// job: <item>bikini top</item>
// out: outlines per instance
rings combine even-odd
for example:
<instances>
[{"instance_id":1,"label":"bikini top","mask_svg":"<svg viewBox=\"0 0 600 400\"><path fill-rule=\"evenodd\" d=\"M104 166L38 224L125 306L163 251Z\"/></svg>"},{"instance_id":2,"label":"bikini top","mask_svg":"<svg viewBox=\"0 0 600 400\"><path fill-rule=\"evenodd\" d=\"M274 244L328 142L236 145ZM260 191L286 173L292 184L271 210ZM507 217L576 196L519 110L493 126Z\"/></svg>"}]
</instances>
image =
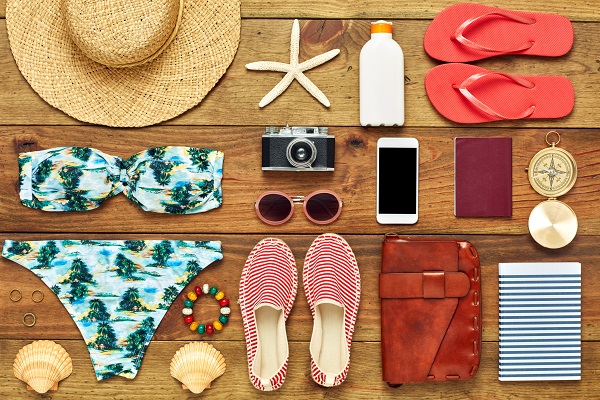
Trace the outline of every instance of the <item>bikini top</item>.
<instances>
[{"instance_id":1,"label":"bikini top","mask_svg":"<svg viewBox=\"0 0 600 400\"><path fill-rule=\"evenodd\" d=\"M109 155L98 150L84 147L63 147L19 154L20 197L23 204L31 208L47 211L85 211L97 208L105 200L121 192L146 211L176 214L188 214L202 212L221 206L222 200L221 182L222 176L223 153L212 149L171 146L147 149L126 159Z\"/></svg>"}]
</instances>

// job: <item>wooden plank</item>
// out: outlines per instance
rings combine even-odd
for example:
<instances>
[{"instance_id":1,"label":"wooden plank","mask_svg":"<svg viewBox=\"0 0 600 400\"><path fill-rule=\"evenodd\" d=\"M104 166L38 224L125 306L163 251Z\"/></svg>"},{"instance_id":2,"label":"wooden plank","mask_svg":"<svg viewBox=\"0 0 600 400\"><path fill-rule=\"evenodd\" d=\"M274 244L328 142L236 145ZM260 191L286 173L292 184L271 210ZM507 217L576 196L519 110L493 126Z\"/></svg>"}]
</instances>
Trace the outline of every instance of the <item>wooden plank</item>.
<instances>
[{"instance_id":1,"label":"wooden plank","mask_svg":"<svg viewBox=\"0 0 600 400\"><path fill-rule=\"evenodd\" d=\"M342 0L332 0L325 2L314 0L286 0L282 1L264 0L243 0L241 6L242 18L286 18L295 17L299 18L356 19L379 19L383 17L399 19L432 19L445 8L457 3L453 0L430 0L426 2L416 2L408 0L399 0L384 2L373 0L361 0L350 2ZM520 0L496 0L493 5L502 8L522 11L555 13L563 15L574 21L599 21L600 17L593 3L585 0L573 0L567 4L561 0L534 1ZM0 19L5 17L6 0L0 0ZM463 0L465 2L482 3L478 0Z\"/></svg>"},{"instance_id":2,"label":"wooden plank","mask_svg":"<svg viewBox=\"0 0 600 400\"><path fill-rule=\"evenodd\" d=\"M345 204L341 216L329 229L342 233L384 233L398 228L404 233L459 233L526 234L528 217L533 207L545 199L530 187L525 171L531 157L546 145L544 139L547 129L407 129L404 135L417 137L420 142L420 200L419 221L416 225L395 226L380 225L375 221L376 183L376 142L379 137L398 135L395 129L332 128L330 132L336 136L336 169L333 173L261 172L261 127L155 127L137 131L90 127L0 127L0 178L5 184L0 187L0 220L4 232L99 232L194 233L321 233L324 227L310 223L299 206L290 222L275 227L264 224L256 217L253 204L258 195L266 190L280 190L293 195L307 195L316 189L329 188L339 193ZM17 156L20 152L66 145L92 146L115 156L127 157L150 146L169 145L184 145L215 148L225 152L223 191L224 206L206 213L184 216L145 212L122 195L111 198L95 211L54 213L29 209L21 205L19 198ZM513 218L454 218L454 160L453 140L454 136L472 136L483 137L504 136L513 137ZM594 235L600 233L600 215L597 211L597 178L600 174L600 130L563 130L562 147L574 154L579 167L578 181L573 189L561 199L572 207L579 217L579 235Z\"/></svg>"},{"instance_id":3,"label":"wooden plank","mask_svg":"<svg viewBox=\"0 0 600 400\"><path fill-rule=\"evenodd\" d=\"M582 263L582 339L587 340L600 340L600 291L594 289L600 285L600 255L597 251L597 243L600 237L579 237L567 248L555 251L549 251L533 245L529 238L518 236L462 236L463 239L470 240L477 248L482 263L483 341L498 341L498 282L497 263L504 262L578 261ZM3 317L0 321L0 339L40 339L44 338L71 339L80 338L80 333L66 311L55 296L32 272L4 258L0 258L0 309L4 310ZM61 235L20 234L8 236L13 239L30 240L45 238L98 239L118 238L125 239L155 239L222 240L224 259L213 264L195 278L183 292L187 293L196 285L206 283L215 284L223 290L231 301L232 312L229 324L215 338L222 340L244 340L243 329L237 304L239 281L243 265L250 251L264 235L159 235L114 235L106 236L77 234ZM362 287L361 302L354 337L356 341L380 341L380 308L378 294L378 283L381 259L381 235L344 235L356 254L361 274ZM276 235L289 245L295 256L299 274L299 288L297 298L288 323L288 337L295 341L310 341L312 320L301 283L302 279L301 273L304 256L315 235ZM199 334L190 331L181 319L182 299L178 299L166 315L155 336L156 340L196 340ZM205 307L196 309L198 320L208 320L218 313L218 307L209 303ZM25 328L20 321L25 312L35 312L38 322L34 328ZM16 303L9 301L8 294L12 288L21 289L24 298ZM30 299L30 293L36 289L42 290L45 296L43 303L35 304Z\"/></svg>"},{"instance_id":4,"label":"wooden plank","mask_svg":"<svg viewBox=\"0 0 600 400\"><path fill-rule=\"evenodd\" d=\"M333 105L328 109L323 107L296 82L276 101L263 109L259 109L258 102L282 77L281 73L247 71L244 64L260 60L287 61L289 57L289 43L292 20L247 19L243 21L241 41L237 54L227 73L200 106L169 122L175 125L268 125L272 124L346 126L359 126L359 112L358 67L360 50L369 37L369 21L347 20L302 22L301 61L335 48L341 48L341 54L326 64L307 72L307 76L327 95ZM600 54L600 43L597 39L598 26L594 23L574 23L576 41L569 55L557 58L531 57L499 57L477 63L482 67L520 75L560 75L568 77L573 83L576 94L575 109L570 116L557 120L501 121L490 126L527 127L597 127L597 88L600 84L599 64L593 54ZM430 104L423 84L426 73L438 63L426 55L422 47L423 37L429 21L396 21L394 35L404 49L406 69L406 127L460 126L441 117ZM0 93L0 108L3 112L1 125L19 124L70 125L79 123L61 112L53 109L31 89L19 72L12 58L7 39L0 42L0 79L3 83L3 89ZM5 21L0 21L0 37L6 37Z\"/></svg>"},{"instance_id":5,"label":"wooden plank","mask_svg":"<svg viewBox=\"0 0 600 400\"><path fill-rule=\"evenodd\" d=\"M261 392L253 388L249 381L244 342L228 342L212 341L213 345L224 355L227 365L225 374L213 382L212 387L203 393L202 397L246 399L264 398L357 399L371 399L375 398L432 399L529 399L533 398L556 399L572 398L583 399L595 399L600 388L597 376L600 370L596 361L600 356L600 343L584 342L582 350L582 380L569 382L498 382L498 352L497 343L484 343L480 368L475 378L469 381L428 384L410 384L394 390L381 380L380 343L354 343L352 347L351 364L346 382L335 388L324 388L315 384L310 376L309 344L305 342L290 342L290 357L286 380L283 386L275 392ZM58 392L48 392L53 400L91 398L136 399L163 399L167 392L170 399L198 398L187 391L183 391L179 382L169 375L169 362L173 355L184 343L153 341L148 348L138 376L133 380L116 377L100 382L96 381L86 348L83 341L60 340L60 344L68 351L73 360L74 371L71 376L60 383ZM2 340L0 344L0 353L7 356L0 358L0 378L4 384L0 388L1 398L41 398L34 392L26 392L24 383L14 377L11 368L14 356L22 346L30 342L22 340Z\"/></svg>"}]
</instances>

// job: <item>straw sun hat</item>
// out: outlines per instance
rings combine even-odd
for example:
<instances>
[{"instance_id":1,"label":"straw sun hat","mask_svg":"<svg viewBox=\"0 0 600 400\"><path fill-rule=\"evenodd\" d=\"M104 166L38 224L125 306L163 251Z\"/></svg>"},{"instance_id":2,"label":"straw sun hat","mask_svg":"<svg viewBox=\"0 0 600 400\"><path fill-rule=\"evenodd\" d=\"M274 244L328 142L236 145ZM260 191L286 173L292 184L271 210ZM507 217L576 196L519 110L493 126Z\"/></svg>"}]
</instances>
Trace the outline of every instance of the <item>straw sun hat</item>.
<instances>
[{"instance_id":1,"label":"straw sun hat","mask_svg":"<svg viewBox=\"0 0 600 400\"><path fill-rule=\"evenodd\" d=\"M103 125L127 127L151 125L174 117L197 105L215 85L231 63L237 50L240 34L240 0L7 0L6 19L11 49L19 69L34 90L51 105L82 121Z\"/></svg>"}]
</instances>

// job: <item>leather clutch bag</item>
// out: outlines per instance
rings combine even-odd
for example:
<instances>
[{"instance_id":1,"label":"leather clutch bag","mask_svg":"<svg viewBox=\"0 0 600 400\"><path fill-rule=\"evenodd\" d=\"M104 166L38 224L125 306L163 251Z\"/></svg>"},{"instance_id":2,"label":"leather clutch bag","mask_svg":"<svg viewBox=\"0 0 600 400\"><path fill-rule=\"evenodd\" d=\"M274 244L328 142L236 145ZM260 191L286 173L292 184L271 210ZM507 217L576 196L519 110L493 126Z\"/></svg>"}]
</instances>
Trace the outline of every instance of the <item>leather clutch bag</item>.
<instances>
[{"instance_id":1,"label":"leather clutch bag","mask_svg":"<svg viewBox=\"0 0 600 400\"><path fill-rule=\"evenodd\" d=\"M467 241L403 238L393 234L387 234L383 242L382 263L379 286L379 295L381 299L381 333L383 380L392 386L415 382L434 381L468 380L475 376L479 366L481 350L481 284L479 259L475 247Z\"/></svg>"}]
</instances>

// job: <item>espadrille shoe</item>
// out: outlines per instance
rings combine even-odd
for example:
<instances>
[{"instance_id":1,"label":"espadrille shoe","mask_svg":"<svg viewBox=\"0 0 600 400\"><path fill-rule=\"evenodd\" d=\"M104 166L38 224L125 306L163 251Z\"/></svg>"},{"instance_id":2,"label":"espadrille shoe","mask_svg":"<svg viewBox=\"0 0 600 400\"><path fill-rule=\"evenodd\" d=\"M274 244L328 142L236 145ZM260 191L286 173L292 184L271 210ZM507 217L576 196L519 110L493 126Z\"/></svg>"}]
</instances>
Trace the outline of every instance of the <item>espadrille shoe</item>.
<instances>
[{"instance_id":1,"label":"espadrille shoe","mask_svg":"<svg viewBox=\"0 0 600 400\"><path fill-rule=\"evenodd\" d=\"M298 281L295 260L290 249L283 241L273 238L268 238L259 242L249 255L242 272L239 291L239 301L245 333L250 381L258 390L269 391L278 389L284 382L286 375L289 351L285 324L296 296Z\"/></svg>"},{"instance_id":2,"label":"espadrille shoe","mask_svg":"<svg viewBox=\"0 0 600 400\"><path fill-rule=\"evenodd\" d=\"M311 364L311 375L317 384L328 387L340 385L346 378L349 368L351 343L360 300L360 275L356 259L348 243L340 236L333 234L325 234L316 238L310 247L306 255L303 272L303 281L306 297L314 320L313 331L310 344Z\"/></svg>"}]
</instances>

